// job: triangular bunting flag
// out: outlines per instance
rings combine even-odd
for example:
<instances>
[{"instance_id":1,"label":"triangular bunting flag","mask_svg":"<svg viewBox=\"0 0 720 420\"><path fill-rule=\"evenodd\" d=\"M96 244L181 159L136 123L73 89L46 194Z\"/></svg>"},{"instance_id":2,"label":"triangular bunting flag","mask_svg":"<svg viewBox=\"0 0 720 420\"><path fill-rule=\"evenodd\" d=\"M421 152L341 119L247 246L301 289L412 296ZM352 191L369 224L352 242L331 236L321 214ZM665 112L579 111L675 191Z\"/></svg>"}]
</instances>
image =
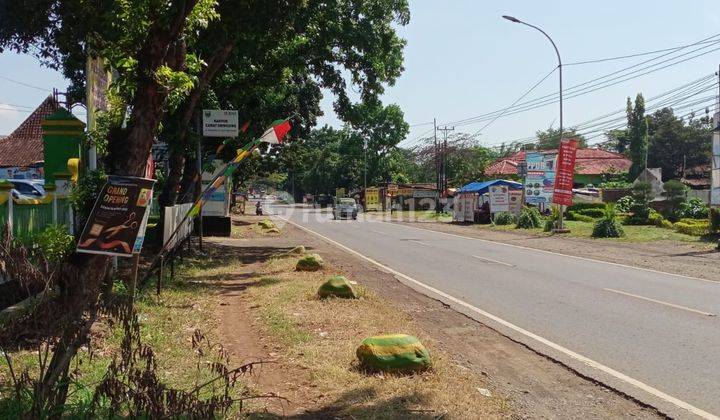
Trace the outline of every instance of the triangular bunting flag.
<instances>
[{"instance_id":1,"label":"triangular bunting flag","mask_svg":"<svg viewBox=\"0 0 720 420\"><path fill-rule=\"evenodd\" d=\"M260 141L265 142L271 144L282 144L283 139L290 130L291 126L288 120L278 120L273 122L272 126L264 133L260 139Z\"/></svg>"}]
</instances>

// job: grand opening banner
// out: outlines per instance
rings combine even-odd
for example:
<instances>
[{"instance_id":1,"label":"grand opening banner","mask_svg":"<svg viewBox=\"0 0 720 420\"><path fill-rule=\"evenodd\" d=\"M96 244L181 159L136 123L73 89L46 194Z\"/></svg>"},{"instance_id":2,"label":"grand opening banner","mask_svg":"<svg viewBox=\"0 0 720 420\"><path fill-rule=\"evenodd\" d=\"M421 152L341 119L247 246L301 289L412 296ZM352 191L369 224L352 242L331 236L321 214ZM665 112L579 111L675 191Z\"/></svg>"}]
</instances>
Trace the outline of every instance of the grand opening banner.
<instances>
[{"instance_id":1,"label":"grand opening banner","mask_svg":"<svg viewBox=\"0 0 720 420\"><path fill-rule=\"evenodd\" d=\"M128 257L132 256L138 237L144 237L144 230L149 212L149 208L152 197L152 192L155 180L150 179L133 177L109 176L107 182L101 191L80 237L76 252Z\"/></svg>"},{"instance_id":2,"label":"grand opening banner","mask_svg":"<svg viewBox=\"0 0 720 420\"><path fill-rule=\"evenodd\" d=\"M576 156L576 152L578 145L578 141L574 139L562 139L560 146L557 161L557 170L555 175L553 195L552 203L568 206L572 206L572 191L574 183L574 173Z\"/></svg>"}]
</instances>

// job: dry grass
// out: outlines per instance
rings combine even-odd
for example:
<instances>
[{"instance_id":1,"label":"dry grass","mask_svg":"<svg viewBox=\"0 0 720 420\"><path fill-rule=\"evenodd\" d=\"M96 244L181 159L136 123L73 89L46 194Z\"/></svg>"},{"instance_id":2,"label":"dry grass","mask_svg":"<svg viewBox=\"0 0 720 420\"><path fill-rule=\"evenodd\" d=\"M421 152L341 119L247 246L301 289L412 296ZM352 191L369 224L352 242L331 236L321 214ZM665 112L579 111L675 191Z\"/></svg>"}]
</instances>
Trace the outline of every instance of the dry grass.
<instances>
[{"instance_id":1,"label":"dry grass","mask_svg":"<svg viewBox=\"0 0 720 420\"><path fill-rule=\"evenodd\" d=\"M502 397L483 397L477 389L486 387L481 378L449 360L436 346L434 342L415 326L410 316L369 291L357 286L361 298L354 300L335 299L321 300L316 298L316 290L329 275L338 274L330 268L314 273L294 272L295 258L272 259L262 269L266 286L248 290L249 298L258 304L264 331L278 339L287 353L285 359L292 360L308 371L315 391L322 396L320 403L327 410L351 418L437 418L445 413L445 418L490 418L507 416L508 408ZM368 375L361 371L356 364L355 349L366 336L399 332L417 335L429 349L433 359L433 369L426 373L408 376L398 375Z\"/></svg>"}]
</instances>

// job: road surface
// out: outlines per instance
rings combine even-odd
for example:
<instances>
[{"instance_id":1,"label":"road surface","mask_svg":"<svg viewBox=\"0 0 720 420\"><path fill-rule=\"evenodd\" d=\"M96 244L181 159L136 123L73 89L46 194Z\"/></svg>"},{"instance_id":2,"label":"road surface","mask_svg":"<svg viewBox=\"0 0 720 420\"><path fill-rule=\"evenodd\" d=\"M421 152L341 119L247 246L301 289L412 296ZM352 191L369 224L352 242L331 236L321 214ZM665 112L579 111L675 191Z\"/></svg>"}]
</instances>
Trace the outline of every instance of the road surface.
<instances>
[{"instance_id":1,"label":"road surface","mask_svg":"<svg viewBox=\"0 0 720 420\"><path fill-rule=\"evenodd\" d=\"M609 384L676 417L691 418L720 416L720 316L720 283L706 281L576 258L498 243L440 233L409 226L369 220L333 221L330 212L306 208L292 208L277 206L271 210L301 226L340 244L401 274L461 302L463 307L474 307L482 311L470 315L541 352L556 358L585 374Z\"/></svg>"}]
</instances>

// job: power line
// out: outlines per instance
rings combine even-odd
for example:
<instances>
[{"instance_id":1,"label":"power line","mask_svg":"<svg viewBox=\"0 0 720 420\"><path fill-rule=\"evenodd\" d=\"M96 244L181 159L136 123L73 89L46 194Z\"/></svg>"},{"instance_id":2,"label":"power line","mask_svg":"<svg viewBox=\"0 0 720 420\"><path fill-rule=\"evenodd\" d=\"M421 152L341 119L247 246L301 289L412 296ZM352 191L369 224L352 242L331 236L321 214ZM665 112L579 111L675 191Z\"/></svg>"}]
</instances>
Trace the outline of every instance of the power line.
<instances>
[{"instance_id":1,"label":"power line","mask_svg":"<svg viewBox=\"0 0 720 420\"><path fill-rule=\"evenodd\" d=\"M720 40L708 41L710 39L720 36L717 34L693 44L688 44L689 47L703 43L709 44L702 47L635 70L624 74L619 74L667 56L687 47L678 47L671 52L624 68L570 87L564 90L568 95L564 95L564 98L573 98L602 89L673 66L710 53L719 50L719 48L703 52L679 61L657 68L653 68L703 50L715 45L720 44ZM508 115L512 115L552 104L557 102L557 93L552 93L517 104L517 109ZM489 120L505 110L501 109L469 118L448 122L448 124L463 125L468 125ZM640 74L635 74L645 70L649 70ZM609 78L599 83L594 83ZM634 74L635 76L627 77Z\"/></svg>"},{"instance_id":2,"label":"power line","mask_svg":"<svg viewBox=\"0 0 720 420\"><path fill-rule=\"evenodd\" d=\"M39 90L44 92L48 92L52 93L52 90L20 81L10 78L6 76L0 75L0 79L2 79L16 84L30 88Z\"/></svg>"},{"instance_id":3,"label":"power line","mask_svg":"<svg viewBox=\"0 0 720 420\"><path fill-rule=\"evenodd\" d=\"M548 73L531 87L527 90L510 105L506 108L499 114L475 133L471 135L471 138L483 132L482 131L501 117L510 109L521 100L529 94L542 83L560 67L555 67Z\"/></svg>"},{"instance_id":4,"label":"power line","mask_svg":"<svg viewBox=\"0 0 720 420\"><path fill-rule=\"evenodd\" d=\"M662 52L670 51L674 51L685 48L689 46L716 42L714 41L700 41L695 43L669 48L645 52L619 56L581 61L566 63L562 64L565 66L569 66L589 64L603 62L612 61L643 56L650 55Z\"/></svg>"}]
</instances>

